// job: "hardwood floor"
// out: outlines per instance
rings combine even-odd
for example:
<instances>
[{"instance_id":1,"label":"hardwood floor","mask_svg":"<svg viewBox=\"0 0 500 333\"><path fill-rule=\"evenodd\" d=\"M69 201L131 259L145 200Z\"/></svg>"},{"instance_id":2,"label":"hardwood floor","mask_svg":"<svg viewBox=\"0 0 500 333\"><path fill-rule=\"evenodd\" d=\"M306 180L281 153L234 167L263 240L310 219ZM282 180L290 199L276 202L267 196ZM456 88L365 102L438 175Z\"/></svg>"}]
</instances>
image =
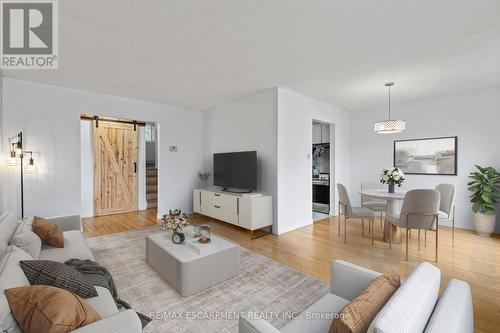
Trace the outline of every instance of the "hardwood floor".
<instances>
[{"instance_id":1,"label":"hardwood floor","mask_svg":"<svg viewBox=\"0 0 500 333\"><path fill-rule=\"evenodd\" d=\"M375 223L375 245L371 246L371 239L368 234L361 236L361 221L350 220L347 227L347 244L343 244L343 237L337 237L337 220L332 217L319 221L311 225L279 236L271 235L251 240L246 230L196 214L190 222L194 224L205 223L210 224L214 232L232 240L247 248L293 268L328 282L330 277L330 262L336 259L341 259L382 272L393 270L405 277L422 261L430 261L442 270L442 288L450 278L465 279L471 286L473 295L475 328L475 332L500 332L500 238L496 236L491 238L480 237L468 230L455 229L455 247L451 247L451 229L440 226L439 239L439 263L434 263L435 245L435 233L427 233L427 246L418 251L416 231L410 240L409 261L405 261L405 244L395 244L389 251L388 244L382 241L382 233L379 222ZM151 210L84 219L84 236L91 237L155 225L157 221L155 208Z\"/></svg>"}]
</instances>

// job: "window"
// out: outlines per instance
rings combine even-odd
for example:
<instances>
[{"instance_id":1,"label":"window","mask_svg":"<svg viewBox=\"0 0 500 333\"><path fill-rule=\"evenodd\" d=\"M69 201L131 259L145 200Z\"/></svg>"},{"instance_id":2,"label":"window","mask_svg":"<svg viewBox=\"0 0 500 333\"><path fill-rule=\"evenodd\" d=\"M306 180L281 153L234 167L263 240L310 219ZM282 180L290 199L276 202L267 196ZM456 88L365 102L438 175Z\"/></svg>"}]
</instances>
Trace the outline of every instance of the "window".
<instances>
[{"instance_id":1,"label":"window","mask_svg":"<svg viewBox=\"0 0 500 333\"><path fill-rule=\"evenodd\" d=\"M145 141L148 142L155 142L156 140L156 129L155 124L146 124L145 129Z\"/></svg>"}]
</instances>

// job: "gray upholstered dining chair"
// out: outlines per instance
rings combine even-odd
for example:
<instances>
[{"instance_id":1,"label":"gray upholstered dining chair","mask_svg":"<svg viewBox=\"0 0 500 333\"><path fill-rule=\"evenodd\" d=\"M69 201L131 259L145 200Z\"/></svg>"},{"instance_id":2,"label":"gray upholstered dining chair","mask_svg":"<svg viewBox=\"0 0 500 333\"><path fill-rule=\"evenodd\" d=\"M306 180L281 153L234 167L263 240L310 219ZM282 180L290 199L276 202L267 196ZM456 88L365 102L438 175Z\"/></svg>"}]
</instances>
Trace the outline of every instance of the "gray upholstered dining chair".
<instances>
[{"instance_id":1,"label":"gray upholstered dining chair","mask_svg":"<svg viewBox=\"0 0 500 333\"><path fill-rule=\"evenodd\" d=\"M439 191L432 189L418 189L407 192L404 200L402 209L400 214L396 216L389 213L386 217L387 222L396 226L401 227L406 229L406 261L408 261L408 236L410 228L419 230L418 245L420 250L420 230L432 230L435 225L436 239L436 263L438 260L438 219L440 203L440 195ZM389 238L390 248L392 245L392 237Z\"/></svg>"},{"instance_id":2,"label":"gray upholstered dining chair","mask_svg":"<svg viewBox=\"0 0 500 333\"><path fill-rule=\"evenodd\" d=\"M339 200L338 231L338 235L340 236L341 213L344 213L344 243L346 243L346 229L347 219L362 219L362 233L364 237L364 219L368 219L372 229L371 236L372 246L374 242L373 233L373 225L374 219L376 215L373 211L365 207L352 207L349 196L347 190L343 184L337 182L337 188L339 196Z\"/></svg>"},{"instance_id":3,"label":"gray upholstered dining chair","mask_svg":"<svg viewBox=\"0 0 500 333\"><path fill-rule=\"evenodd\" d=\"M439 211L438 219L446 219L452 222L452 247L454 247L454 239L455 217L455 186L452 184L440 184L435 187L436 190L440 192L441 197Z\"/></svg>"},{"instance_id":4,"label":"gray upholstered dining chair","mask_svg":"<svg viewBox=\"0 0 500 333\"><path fill-rule=\"evenodd\" d=\"M369 209L376 212L380 213L380 223L381 229L383 226L383 214L386 210L387 204L386 200L372 197L361 194L361 206ZM361 184L361 190L372 189L382 189L384 188L381 182L369 181L363 181Z\"/></svg>"}]
</instances>

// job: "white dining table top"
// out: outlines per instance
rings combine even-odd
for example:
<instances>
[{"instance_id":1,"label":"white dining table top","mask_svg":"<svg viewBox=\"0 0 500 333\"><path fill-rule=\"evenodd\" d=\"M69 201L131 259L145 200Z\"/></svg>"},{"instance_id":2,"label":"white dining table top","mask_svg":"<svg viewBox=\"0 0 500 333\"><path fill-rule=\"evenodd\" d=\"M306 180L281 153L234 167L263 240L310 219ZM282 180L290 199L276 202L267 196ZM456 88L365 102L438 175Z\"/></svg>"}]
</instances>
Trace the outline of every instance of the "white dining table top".
<instances>
[{"instance_id":1,"label":"white dining table top","mask_svg":"<svg viewBox=\"0 0 500 333\"><path fill-rule=\"evenodd\" d=\"M363 195L369 196L377 198L388 199L398 200L402 200L405 198L406 192L407 191L395 191L395 193L389 193L387 189L368 189L364 190L361 190L359 193Z\"/></svg>"}]
</instances>

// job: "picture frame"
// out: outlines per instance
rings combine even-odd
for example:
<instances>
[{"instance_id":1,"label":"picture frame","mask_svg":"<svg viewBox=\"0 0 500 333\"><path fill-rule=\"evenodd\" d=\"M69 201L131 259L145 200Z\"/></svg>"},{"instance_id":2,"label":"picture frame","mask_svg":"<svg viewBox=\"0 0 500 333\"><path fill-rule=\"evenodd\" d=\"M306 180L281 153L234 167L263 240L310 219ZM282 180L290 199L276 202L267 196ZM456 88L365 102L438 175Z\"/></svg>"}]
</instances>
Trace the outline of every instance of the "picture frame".
<instances>
[{"instance_id":1,"label":"picture frame","mask_svg":"<svg viewBox=\"0 0 500 333\"><path fill-rule=\"evenodd\" d=\"M441 137L401 140L394 140L393 163L394 167L400 168L405 174L414 175L440 175L457 176L458 139L457 135L456 136Z\"/></svg>"}]
</instances>

